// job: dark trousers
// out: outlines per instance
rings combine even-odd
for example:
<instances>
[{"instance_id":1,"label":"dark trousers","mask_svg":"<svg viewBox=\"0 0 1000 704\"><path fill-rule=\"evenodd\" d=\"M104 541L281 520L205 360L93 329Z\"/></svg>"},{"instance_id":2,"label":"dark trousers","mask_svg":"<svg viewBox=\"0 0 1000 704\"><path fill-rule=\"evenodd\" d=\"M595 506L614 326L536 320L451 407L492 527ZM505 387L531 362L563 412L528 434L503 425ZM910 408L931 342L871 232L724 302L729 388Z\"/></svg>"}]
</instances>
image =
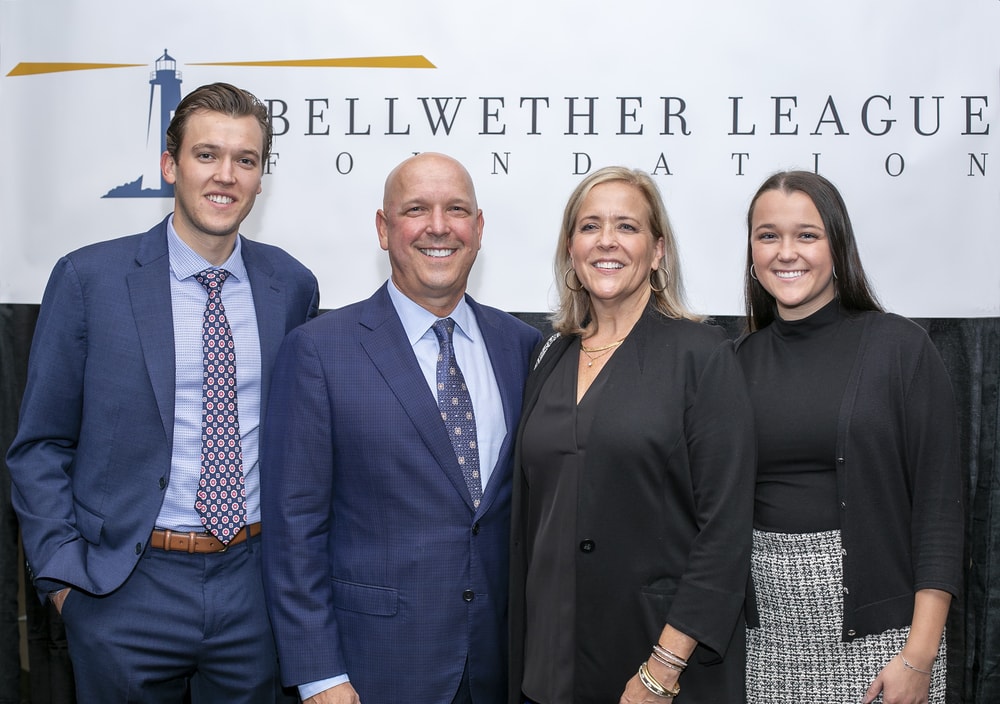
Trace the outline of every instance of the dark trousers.
<instances>
[{"instance_id":1,"label":"dark trousers","mask_svg":"<svg viewBox=\"0 0 1000 704\"><path fill-rule=\"evenodd\" d=\"M80 702L178 704L188 695L192 704L272 704L283 699L278 681L276 652L264 601L261 574L260 540L257 536L222 553L196 554L148 549L125 584L109 596L93 597L74 590L67 598L62 609Z\"/></svg>"},{"instance_id":2,"label":"dark trousers","mask_svg":"<svg viewBox=\"0 0 1000 704\"><path fill-rule=\"evenodd\" d=\"M48 600L43 603L39 600L34 590L30 589L26 594L28 660L30 669L30 701L34 704L72 704L76 701L73 682L73 673L70 661L64 624L54 605Z\"/></svg>"},{"instance_id":3,"label":"dark trousers","mask_svg":"<svg viewBox=\"0 0 1000 704\"><path fill-rule=\"evenodd\" d=\"M452 701L452 704L473 704L469 675L469 666L467 660L465 666L458 690Z\"/></svg>"}]
</instances>

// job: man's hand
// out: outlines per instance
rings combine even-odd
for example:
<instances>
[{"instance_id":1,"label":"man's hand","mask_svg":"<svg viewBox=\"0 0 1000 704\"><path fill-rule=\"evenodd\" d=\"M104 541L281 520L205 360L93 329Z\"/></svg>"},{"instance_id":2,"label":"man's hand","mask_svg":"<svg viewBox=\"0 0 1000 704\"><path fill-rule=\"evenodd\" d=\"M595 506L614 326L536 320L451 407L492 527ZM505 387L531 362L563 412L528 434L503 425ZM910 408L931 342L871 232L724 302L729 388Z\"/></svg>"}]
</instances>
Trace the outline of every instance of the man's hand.
<instances>
[{"instance_id":1,"label":"man's hand","mask_svg":"<svg viewBox=\"0 0 1000 704\"><path fill-rule=\"evenodd\" d=\"M66 586L65 588L49 594L49 599L55 607L58 613L61 615L63 604L72 588Z\"/></svg>"},{"instance_id":2,"label":"man's hand","mask_svg":"<svg viewBox=\"0 0 1000 704\"><path fill-rule=\"evenodd\" d=\"M302 704L360 704L360 698L349 682L344 683L323 691L316 695L305 700Z\"/></svg>"}]
</instances>

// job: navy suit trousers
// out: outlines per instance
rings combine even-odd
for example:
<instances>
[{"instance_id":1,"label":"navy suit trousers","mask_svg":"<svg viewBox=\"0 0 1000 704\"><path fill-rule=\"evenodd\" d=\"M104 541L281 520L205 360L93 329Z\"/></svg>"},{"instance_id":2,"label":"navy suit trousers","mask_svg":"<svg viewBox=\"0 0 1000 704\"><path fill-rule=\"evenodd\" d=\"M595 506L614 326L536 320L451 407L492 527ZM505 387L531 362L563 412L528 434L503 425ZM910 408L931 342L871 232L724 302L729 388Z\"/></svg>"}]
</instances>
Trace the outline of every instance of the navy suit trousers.
<instances>
[{"instance_id":1,"label":"navy suit trousers","mask_svg":"<svg viewBox=\"0 0 1000 704\"><path fill-rule=\"evenodd\" d=\"M194 554L148 548L134 571L119 589L104 597L93 597L74 589L64 603L63 613L80 702L127 702L180 704L189 688L191 704L238 703L271 704L282 699L278 681L276 654L263 596L259 535L222 553Z\"/></svg>"}]
</instances>

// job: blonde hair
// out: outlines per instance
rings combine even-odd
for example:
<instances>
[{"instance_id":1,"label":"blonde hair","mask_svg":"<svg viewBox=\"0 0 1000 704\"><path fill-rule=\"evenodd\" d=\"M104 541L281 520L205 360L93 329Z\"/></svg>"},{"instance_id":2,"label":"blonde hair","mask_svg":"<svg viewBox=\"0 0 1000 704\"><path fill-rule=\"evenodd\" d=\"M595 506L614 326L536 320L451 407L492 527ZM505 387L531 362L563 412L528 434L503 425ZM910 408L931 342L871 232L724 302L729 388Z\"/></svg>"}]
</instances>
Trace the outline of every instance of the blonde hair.
<instances>
[{"instance_id":1,"label":"blonde hair","mask_svg":"<svg viewBox=\"0 0 1000 704\"><path fill-rule=\"evenodd\" d=\"M554 271L559 297L558 307L549 317L554 330L563 334L580 334L597 330L587 330L587 324L597 325L592 319L590 295L580 284L572 269L569 248L578 215L583 202L595 186L610 182L622 182L634 187L642 194L648 206L651 231L654 242L661 237L663 241L663 255L656 270L650 272L651 301L656 310L670 318L702 321L704 317L691 312L686 304L675 239L661 195L655 183L647 173L620 166L609 166L598 170L584 178L571 195L565 208L554 260ZM578 288L570 288L567 279L576 279Z\"/></svg>"}]
</instances>

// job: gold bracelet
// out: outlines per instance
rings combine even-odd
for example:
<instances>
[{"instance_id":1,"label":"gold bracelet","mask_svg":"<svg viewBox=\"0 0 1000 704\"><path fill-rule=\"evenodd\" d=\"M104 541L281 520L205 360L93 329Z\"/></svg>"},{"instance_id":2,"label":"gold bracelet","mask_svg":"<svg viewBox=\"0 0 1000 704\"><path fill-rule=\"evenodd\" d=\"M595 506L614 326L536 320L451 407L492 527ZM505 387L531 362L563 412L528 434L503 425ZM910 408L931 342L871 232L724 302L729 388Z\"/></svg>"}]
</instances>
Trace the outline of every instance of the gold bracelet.
<instances>
[{"instance_id":1,"label":"gold bracelet","mask_svg":"<svg viewBox=\"0 0 1000 704\"><path fill-rule=\"evenodd\" d=\"M654 695L666 698L672 698L677 696L680 692L680 686L678 681L672 690L665 687L649 673L646 661L639 666L638 675L640 680L645 687Z\"/></svg>"}]
</instances>

